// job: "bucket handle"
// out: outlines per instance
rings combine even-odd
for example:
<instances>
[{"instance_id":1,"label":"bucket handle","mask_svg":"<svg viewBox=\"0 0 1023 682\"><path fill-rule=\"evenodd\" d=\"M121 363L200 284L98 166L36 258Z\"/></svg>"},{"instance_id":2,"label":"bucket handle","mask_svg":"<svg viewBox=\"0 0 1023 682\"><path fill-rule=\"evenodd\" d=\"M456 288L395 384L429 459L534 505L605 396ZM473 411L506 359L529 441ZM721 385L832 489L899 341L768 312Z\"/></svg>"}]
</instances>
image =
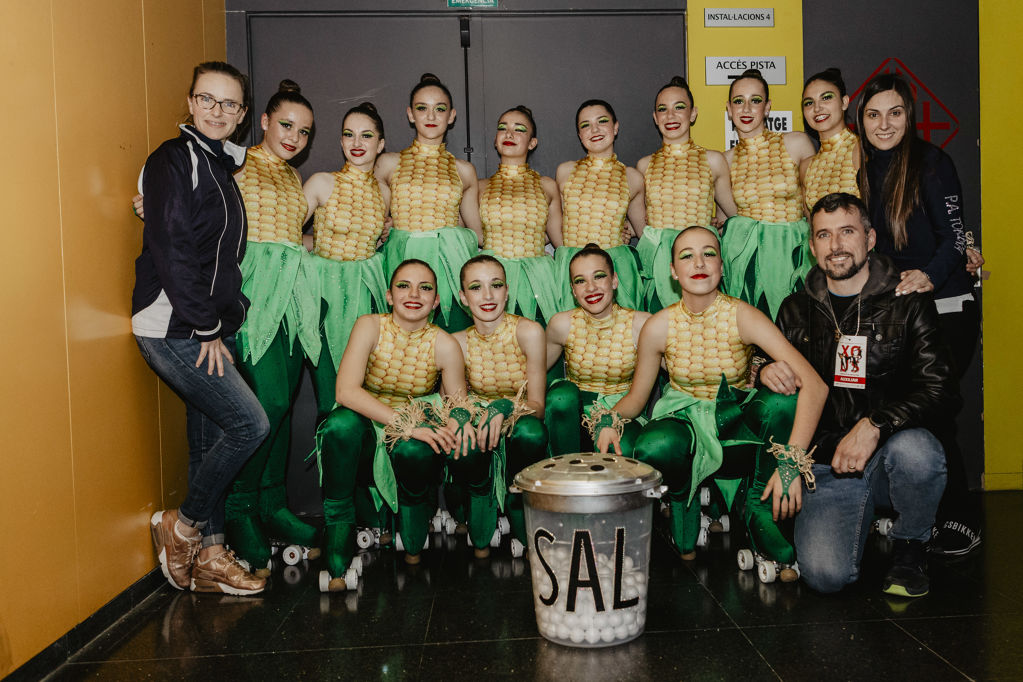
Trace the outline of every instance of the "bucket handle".
<instances>
[{"instance_id":1,"label":"bucket handle","mask_svg":"<svg viewBox=\"0 0 1023 682\"><path fill-rule=\"evenodd\" d=\"M659 498L668 491L668 485L660 485L643 491L643 495L650 498Z\"/></svg>"}]
</instances>

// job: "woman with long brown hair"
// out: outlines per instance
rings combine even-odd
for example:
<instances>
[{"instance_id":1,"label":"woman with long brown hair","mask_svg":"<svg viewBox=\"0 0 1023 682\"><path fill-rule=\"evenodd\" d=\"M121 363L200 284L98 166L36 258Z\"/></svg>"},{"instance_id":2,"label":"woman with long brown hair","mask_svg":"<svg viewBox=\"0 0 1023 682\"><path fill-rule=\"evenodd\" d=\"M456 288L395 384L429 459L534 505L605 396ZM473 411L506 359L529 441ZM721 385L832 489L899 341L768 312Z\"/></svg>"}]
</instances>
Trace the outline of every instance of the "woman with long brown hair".
<instances>
[{"instance_id":1,"label":"woman with long brown hair","mask_svg":"<svg viewBox=\"0 0 1023 682\"><path fill-rule=\"evenodd\" d=\"M895 292L901 296L919 292L932 292L957 374L961 378L974 354L980 333L980 311L972 293L972 284L966 265L967 240L962 211L962 188L953 162L947 154L934 145L917 138L915 100L911 86L900 74L880 74L865 85L857 111L857 121L862 137L859 183L877 238L876 251L891 257L902 279ZM968 490L963 453L958 440L954 421L950 420L944 433L937 434L946 451L948 482L936 523L938 534L931 544L932 551L946 555L963 555L980 544L981 507L979 497Z\"/></svg>"}]
</instances>

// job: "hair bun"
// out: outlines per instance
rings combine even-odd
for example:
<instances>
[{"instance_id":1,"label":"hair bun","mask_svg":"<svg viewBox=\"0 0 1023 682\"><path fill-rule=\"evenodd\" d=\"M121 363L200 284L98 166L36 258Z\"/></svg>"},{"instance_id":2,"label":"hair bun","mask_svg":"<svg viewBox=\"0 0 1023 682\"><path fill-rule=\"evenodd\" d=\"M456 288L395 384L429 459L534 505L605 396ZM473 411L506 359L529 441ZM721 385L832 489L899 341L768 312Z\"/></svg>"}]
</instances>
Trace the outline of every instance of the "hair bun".
<instances>
[{"instance_id":1,"label":"hair bun","mask_svg":"<svg viewBox=\"0 0 1023 682\"><path fill-rule=\"evenodd\" d=\"M285 79L279 82L278 92L286 93L287 92L292 92L297 94L301 94L301 88L298 83L290 79Z\"/></svg>"},{"instance_id":2,"label":"hair bun","mask_svg":"<svg viewBox=\"0 0 1023 682\"><path fill-rule=\"evenodd\" d=\"M690 88L685 78L681 76L677 75L672 77L669 83L669 87L677 87L685 89Z\"/></svg>"},{"instance_id":3,"label":"hair bun","mask_svg":"<svg viewBox=\"0 0 1023 682\"><path fill-rule=\"evenodd\" d=\"M842 78L842 75L840 69L832 66L825 69L824 73L837 78Z\"/></svg>"},{"instance_id":4,"label":"hair bun","mask_svg":"<svg viewBox=\"0 0 1023 682\"><path fill-rule=\"evenodd\" d=\"M528 107L522 104L518 104L513 110L516 110L526 115L532 119L532 110Z\"/></svg>"},{"instance_id":5,"label":"hair bun","mask_svg":"<svg viewBox=\"0 0 1023 682\"><path fill-rule=\"evenodd\" d=\"M360 108L370 111L374 113L378 113L377 109L373 103L368 101L366 101L359 104Z\"/></svg>"},{"instance_id":6,"label":"hair bun","mask_svg":"<svg viewBox=\"0 0 1023 682\"><path fill-rule=\"evenodd\" d=\"M762 74L760 70L755 68L749 68L744 71L740 76L740 78L750 77L754 77L763 78Z\"/></svg>"},{"instance_id":7,"label":"hair bun","mask_svg":"<svg viewBox=\"0 0 1023 682\"><path fill-rule=\"evenodd\" d=\"M422 74L419 81L421 84L426 83L434 84L438 84L442 81L435 75L427 72Z\"/></svg>"}]
</instances>

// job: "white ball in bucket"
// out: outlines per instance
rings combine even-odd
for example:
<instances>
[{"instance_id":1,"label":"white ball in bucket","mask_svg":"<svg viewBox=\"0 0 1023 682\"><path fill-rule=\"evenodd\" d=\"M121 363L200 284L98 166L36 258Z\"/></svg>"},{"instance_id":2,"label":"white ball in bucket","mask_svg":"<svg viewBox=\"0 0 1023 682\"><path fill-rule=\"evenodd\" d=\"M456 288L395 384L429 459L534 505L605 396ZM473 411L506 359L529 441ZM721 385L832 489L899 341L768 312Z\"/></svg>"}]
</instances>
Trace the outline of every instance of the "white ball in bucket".
<instances>
[{"instance_id":1,"label":"white ball in bucket","mask_svg":"<svg viewBox=\"0 0 1023 682\"><path fill-rule=\"evenodd\" d=\"M622 557L621 598L625 601L638 600L636 604L625 608L614 609L612 601L615 587L614 554L599 553L595 555L596 578L600 588L603 610L597 610L592 589L581 588L577 593L573 612L567 612L567 590L571 569L571 552L567 543L558 543L543 554L561 590L555 603L547 606L540 599L540 595L547 596L552 593L553 585L550 577L540 561L533 562L534 582L538 593L535 600L541 634L552 639L573 644L609 644L635 636L642 627L646 609L647 577L631 556ZM585 562L578 577L587 581Z\"/></svg>"}]
</instances>

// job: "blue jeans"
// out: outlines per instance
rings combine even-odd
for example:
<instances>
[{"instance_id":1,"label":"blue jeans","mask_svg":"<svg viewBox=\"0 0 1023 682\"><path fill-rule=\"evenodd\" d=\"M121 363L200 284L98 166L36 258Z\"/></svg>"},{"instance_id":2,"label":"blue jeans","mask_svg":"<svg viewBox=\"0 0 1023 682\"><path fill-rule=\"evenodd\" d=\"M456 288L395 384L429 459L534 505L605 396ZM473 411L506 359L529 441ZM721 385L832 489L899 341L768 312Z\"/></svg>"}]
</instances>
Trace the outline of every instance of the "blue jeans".
<instances>
[{"instance_id":1,"label":"blue jeans","mask_svg":"<svg viewBox=\"0 0 1023 682\"><path fill-rule=\"evenodd\" d=\"M202 529L204 546L224 543L224 503L227 490L241 468L269 433L269 423L263 408L234 365L225 363L224 376L208 375L206 361L199 367L195 366L200 350L200 342L195 339L135 337L145 360L157 375L181 397L186 405L186 427L189 446L188 493L178 511L183 521ZM225 337L223 341L235 358L234 337Z\"/></svg>"},{"instance_id":2,"label":"blue jeans","mask_svg":"<svg viewBox=\"0 0 1023 682\"><path fill-rule=\"evenodd\" d=\"M813 471L816 478L816 492L804 491L802 511L796 517L794 539L802 579L813 589L826 593L835 592L857 580L865 543L873 518L875 506L893 509L898 515L889 534L891 538L926 541L930 538L937 508L945 487L946 471L944 452L938 440L927 429L915 428L896 432L869 460L862 475L836 475L829 464L814 464Z\"/></svg>"}]
</instances>

